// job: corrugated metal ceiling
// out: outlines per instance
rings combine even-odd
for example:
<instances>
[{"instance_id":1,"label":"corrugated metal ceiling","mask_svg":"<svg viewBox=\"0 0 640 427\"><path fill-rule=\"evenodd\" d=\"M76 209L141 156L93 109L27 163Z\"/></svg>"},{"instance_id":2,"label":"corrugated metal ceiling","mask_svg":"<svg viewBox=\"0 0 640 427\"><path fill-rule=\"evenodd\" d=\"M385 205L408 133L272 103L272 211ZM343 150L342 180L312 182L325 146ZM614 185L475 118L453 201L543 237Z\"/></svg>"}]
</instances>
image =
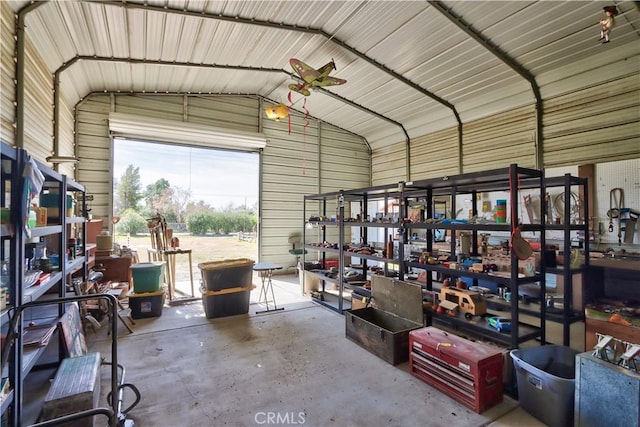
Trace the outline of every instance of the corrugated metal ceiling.
<instances>
[{"instance_id":1,"label":"corrugated metal ceiling","mask_svg":"<svg viewBox=\"0 0 640 427\"><path fill-rule=\"evenodd\" d=\"M485 47L468 35L437 9L443 8L473 29L489 45L501 50L540 82L543 97L559 93L563 86L556 83L585 69L594 70L614 59L627 58L640 72L639 11L634 2L620 2L612 42L603 46L597 40L604 2L561 1L523 1L501 2L471 1L427 2L407 1L210 1L148 0L144 1L50 1L26 15L26 32L53 73L69 61L73 62L60 76L62 97L72 106L90 92L105 91L220 93L258 94L274 101L287 102L288 86L293 80L288 62L294 56L317 68L334 58L338 68L332 75L349 80L347 84L326 89L337 97L318 90L307 99L307 107L312 115L367 138L373 149L405 139L405 130L411 138L458 124L456 112L463 122L536 101L530 83ZM16 12L30 2L12 0L11 7ZM161 63L131 63L128 59ZM602 82L611 76L602 72Z\"/></svg>"}]
</instances>

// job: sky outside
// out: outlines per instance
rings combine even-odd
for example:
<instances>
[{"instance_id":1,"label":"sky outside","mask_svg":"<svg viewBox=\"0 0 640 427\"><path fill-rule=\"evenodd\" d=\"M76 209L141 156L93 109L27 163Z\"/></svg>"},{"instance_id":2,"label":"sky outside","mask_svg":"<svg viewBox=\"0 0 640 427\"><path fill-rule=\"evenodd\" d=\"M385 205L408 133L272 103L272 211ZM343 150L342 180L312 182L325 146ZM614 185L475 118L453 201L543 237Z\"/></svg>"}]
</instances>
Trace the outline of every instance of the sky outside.
<instances>
[{"instance_id":1,"label":"sky outside","mask_svg":"<svg viewBox=\"0 0 640 427\"><path fill-rule=\"evenodd\" d=\"M191 200L195 202L201 200L216 208L223 208L231 203L235 206L243 205L252 206L258 201L259 154L253 153L246 153L153 143L131 140L115 139L113 177L119 180L130 164L138 168L143 189L162 178L166 179L172 187L178 187L191 191Z\"/></svg>"}]
</instances>

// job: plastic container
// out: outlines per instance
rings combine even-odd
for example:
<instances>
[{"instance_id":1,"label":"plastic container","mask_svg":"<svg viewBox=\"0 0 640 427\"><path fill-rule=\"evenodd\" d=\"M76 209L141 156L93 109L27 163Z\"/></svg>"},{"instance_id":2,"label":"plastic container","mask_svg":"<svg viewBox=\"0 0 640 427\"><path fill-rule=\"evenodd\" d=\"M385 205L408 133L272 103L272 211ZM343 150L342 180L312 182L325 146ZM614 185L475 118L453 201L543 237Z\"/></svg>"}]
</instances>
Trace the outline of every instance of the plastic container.
<instances>
[{"instance_id":1,"label":"plastic container","mask_svg":"<svg viewBox=\"0 0 640 427\"><path fill-rule=\"evenodd\" d=\"M203 287L205 291L215 291L228 288L248 286L252 284L252 278L254 261L246 258L233 259L218 261L210 261L198 264L198 267L201 271Z\"/></svg>"},{"instance_id":2,"label":"plastic container","mask_svg":"<svg viewBox=\"0 0 640 427\"><path fill-rule=\"evenodd\" d=\"M243 314L248 313L253 271L254 260L241 258L221 261L211 261L197 264L202 276L202 284L201 288L203 305L207 319ZM214 292L233 288L246 288L241 291L215 295Z\"/></svg>"},{"instance_id":3,"label":"plastic container","mask_svg":"<svg viewBox=\"0 0 640 427\"><path fill-rule=\"evenodd\" d=\"M134 293L156 292L160 291L162 282L162 275L164 263L160 262L145 262L133 264L130 267L132 275Z\"/></svg>"},{"instance_id":4,"label":"plastic container","mask_svg":"<svg viewBox=\"0 0 640 427\"><path fill-rule=\"evenodd\" d=\"M250 290L245 291L221 295L207 295L203 293L202 300L206 318L209 319L236 315L247 314L249 309L250 297Z\"/></svg>"},{"instance_id":5,"label":"plastic container","mask_svg":"<svg viewBox=\"0 0 640 427\"><path fill-rule=\"evenodd\" d=\"M517 378L517 384L520 406L532 415L551 427L573 425L574 411L575 367L576 356L580 353L569 347L557 345L548 345L537 347L511 350L510 354L513 360Z\"/></svg>"},{"instance_id":6,"label":"plastic container","mask_svg":"<svg viewBox=\"0 0 640 427\"><path fill-rule=\"evenodd\" d=\"M496 213L495 217L496 223L506 223L506 221L507 213L506 215L507 201L502 199L496 201Z\"/></svg>"},{"instance_id":7,"label":"plastic container","mask_svg":"<svg viewBox=\"0 0 640 427\"><path fill-rule=\"evenodd\" d=\"M156 291L158 292L136 293L130 293L128 296L128 303L131 310L131 317L135 319L154 317L161 317L164 304L164 291Z\"/></svg>"}]
</instances>

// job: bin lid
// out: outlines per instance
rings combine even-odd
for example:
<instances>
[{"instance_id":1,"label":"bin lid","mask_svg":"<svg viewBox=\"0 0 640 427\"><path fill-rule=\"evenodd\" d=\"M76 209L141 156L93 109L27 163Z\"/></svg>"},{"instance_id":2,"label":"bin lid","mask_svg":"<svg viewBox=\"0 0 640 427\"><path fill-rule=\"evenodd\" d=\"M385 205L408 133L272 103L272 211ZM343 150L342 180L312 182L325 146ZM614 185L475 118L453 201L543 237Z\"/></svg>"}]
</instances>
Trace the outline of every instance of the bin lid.
<instances>
[{"instance_id":1,"label":"bin lid","mask_svg":"<svg viewBox=\"0 0 640 427\"><path fill-rule=\"evenodd\" d=\"M150 297L163 295L166 292L163 290L151 292L137 293L136 293L132 290L128 295L129 298L146 297Z\"/></svg>"},{"instance_id":2,"label":"bin lid","mask_svg":"<svg viewBox=\"0 0 640 427\"><path fill-rule=\"evenodd\" d=\"M131 265L130 268L133 269L154 269L161 268L164 264L164 262L142 262L140 263L136 263Z\"/></svg>"},{"instance_id":3,"label":"bin lid","mask_svg":"<svg viewBox=\"0 0 640 427\"><path fill-rule=\"evenodd\" d=\"M249 266L253 266L254 260L246 258L241 258L237 259L231 259L216 261L209 261L198 264L198 268L202 270L211 270L228 268L232 267Z\"/></svg>"},{"instance_id":4,"label":"bin lid","mask_svg":"<svg viewBox=\"0 0 640 427\"><path fill-rule=\"evenodd\" d=\"M379 309L418 324L423 324L422 292L421 285L406 282L396 279L373 275L371 283L371 293L374 305Z\"/></svg>"}]
</instances>

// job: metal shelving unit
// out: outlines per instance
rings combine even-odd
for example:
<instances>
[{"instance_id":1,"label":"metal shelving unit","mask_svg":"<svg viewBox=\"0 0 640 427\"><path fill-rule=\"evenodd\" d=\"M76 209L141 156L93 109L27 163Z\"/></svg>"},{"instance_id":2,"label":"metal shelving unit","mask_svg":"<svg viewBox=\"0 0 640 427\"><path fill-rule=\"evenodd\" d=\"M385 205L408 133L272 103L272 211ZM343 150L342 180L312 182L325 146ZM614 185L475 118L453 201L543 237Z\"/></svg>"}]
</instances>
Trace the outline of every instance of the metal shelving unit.
<instances>
[{"instance_id":1,"label":"metal shelving unit","mask_svg":"<svg viewBox=\"0 0 640 427\"><path fill-rule=\"evenodd\" d=\"M386 246L388 229L397 229L399 224L357 220L352 217L350 203L358 204L358 210L361 219L367 217L368 202L377 200L386 202L390 197L398 196L397 186L380 186L374 187L305 196L304 201L304 216L305 224L303 236L306 251L316 251L320 262L324 265L328 255L336 255L339 263L337 278L330 278L322 273L307 272L317 276L320 281L322 289L320 295L326 292L326 283L335 283L338 287L335 298L328 296L324 301L319 298L314 299L319 303L324 305L340 313L350 308L349 294L357 286L352 286L341 273L348 267L352 270L358 272L362 280L366 280L368 276L368 262L382 263L385 274L389 271L388 266L394 264L399 265L399 259L353 252L349 252L345 248L351 244L350 232L355 227L359 228L360 239L364 242L369 242L367 230L371 228L385 229L385 237L382 243ZM319 204L316 214L326 220L329 202L335 201L335 215L333 220L311 221L306 209L309 202L315 202ZM317 229L319 242L312 244L306 243L309 235L307 228L308 224ZM329 235L337 241L338 248L321 247L317 245L325 241ZM347 265L346 258L359 258L363 263L357 267Z\"/></svg>"},{"instance_id":2,"label":"metal shelving unit","mask_svg":"<svg viewBox=\"0 0 640 427\"><path fill-rule=\"evenodd\" d=\"M563 203L562 224L547 224L544 228L548 231L562 231L562 243L563 260L562 265L557 267L547 267L547 273L562 276L564 287L562 302L562 308L558 314L554 313L549 316L550 320L563 324L563 345L570 346L570 330L572 324L585 320L584 302L584 290L585 276L589 270L590 249L589 208L588 179L576 177L566 173L563 177L545 178L546 189L555 188L562 188ZM577 266L571 266L572 241L582 242L584 262ZM579 285L582 295L581 307L573 307L573 283L575 277L579 277ZM571 206L573 188L577 188L580 204L578 215L572 215ZM582 239L580 239L579 233L582 233Z\"/></svg>"},{"instance_id":3,"label":"metal shelving unit","mask_svg":"<svg viewBox=\"0 0 640 427\"><path fill-rule=\"evenodd\" d=\"M13 425L20 425L24 422L23 404L25 397L24 382L30 371L36 367L47 346L28 348L23 346L24 329L31 320L41 324L55 322L64 314L65 304L55 302L66 297L66 283L72 274L83 274L83 279L87 277L86 247L83 238L78 256L66 257L67 238L72 227L77 227L76 234L82 237L86 236L86 221L84 217L66 216L66 198L68 193L75 193L82 212L86 212L85 187L60 174L41 162L35 161L36 165L45 178L43 190L59 195L56 201L59 214L52 224L31 229L31 238L49 242L58 254L60 260L58 269L52 271L50 277L38 284L24 288L24 267L26 238L24 234L25 220L27 216L27 207L22 197L24 180L21 176L22 170L29 159L26 151L2 144L2 207L11 206L11 222L2 226L2 261L9 261L9 287L10 297L9 306L2 313L2 322L5 326L12 317L16 308L21 308L25 305L34 305L20 313L21 324L17 326L17 336L8 352L8 370L2 374L9 376L12 390L2 403L2 415L11 410L10 420ZM65 356L63 345L58 333L58 339L52 339L48 345L58 345L58 363ZM35 303L46 298L56 307L54 318L51 310L40 310L42 305Z\"/></svg>"},{"instance_id":4,"label":"metal shelving unit","mask_svg":"<svg viewBox=\"0 0 640 427\"><path fill-rule=\"evenodd\" d=\"M510 233L519 225L522 231L536 233L539 237L543 248L545 239L544 224L518 224L519 189L540 189L540 200L544 201L545 187L544 175L541 171L525 168L513 164L505 168L434 179L421 180L405 184L405 205L409 205L410 198L419 198L425 201L425 222L406 223L404 230L405 242L409 242L408 235L410 230L419 229L426 230L426 251L433 252L433 230L438 229L448 230L451 234L450 245L450 257L455 260L457 255L455 232L471 232L471 255L479 255L477 244L479 232L493 232ZM516 296L508 306L512 325L519 325L508 334L501 333L487 325L486 321L473 322L460 315L454 317L447 315L441 315L432 311L426 311L426 324L430 325L435 321L446 324L454 329L463 329L505 344L512 348L517 348L520 343L539 337L544 344L546 335L546 311L543 303L538 314L540 325L528 325L520 321L520 307ZM471 200L471 212L473 219L478 217L477 197L480 193L504 191L508 194L510 224L484 223L451 219L446 222L434 222L434 198L446 196L450 198L451 212L456 212L456 196L463 195ZM426 291L434 291L434 281L431 272L450 277L469 277L475 280L486 280L509 288L512 295L517 296L519 286L531 283L540 283L541 296L546 293L544 265L530 277L519 277L518 260L514 252L510 250L510 270L505 277L473 272L466 269L451 269L438 264L433 265L416 262L404 262L401 271L401 279L409 268L418 268L427 272Z\"/></svg>"},{"instance_id":5,"label":"metal shelving unit","mask_svg":"<svg viewBox=\"0 0 640 427\"><path fill-rule=\"evenodd\" d=\"M398 277L403 281L408 271L414 268L427 271L427 283L422 285L429 291L434 290L434 280L431 273L437 273L441 276L470 278L476 281L485 280L510 289L512 295L518 295L519 286L537 283L540 288L540 298L532 304L526 304L513 297L510 303L496 298L488 300L489 310L497 313L508 311L513 324L519 327L509 334L499 332L483 322L471 322L462 316L453 317L432 312L426 312L427 325L434 321L444 323L453 328L473 332L514 348L526 341L537 339L546 343L546 320L563 323L563 341L568 345L570 324L583 320L584 314L571 309L571 286L565 287L563 298L565 308L561 310L547 310L545 302L546 286L546 273L559 274L570 284L574 275L587 272L588 266L588 241L585 245L586 265L571 269L567 255L561 268L546 267L543 262L529 277L519 277L518 260L514 252L510 253L510 268L505 276L473 272L466 269L452 269L439 264L434 265L405 260L404 244L421 242L429 253L433 250L434 230L446 230L453 235L462 231L471 233L472 255L479 255L478 234L492 232L508 235L519 225L522 232L533 234L539 241L542 249L546 247L546 233L550 230L563 231L563 252L570 253L572 236L578 232L588 236L587 212L579 223L574 224L565 219L562 224L546 224L542 213L546 212L545 195L548 188L563 187L565 194L565 218L569 218L569 197L572 187L582 187L583 206L588 206L586 195L586 180L569 176L545 179L543 172L513 164L505 168L397 184L305 196L304 203L305 225L309 224L318 229L320 244L330 236L337 238L339 248L324 248L307 243L305 249L318 252L321 262L331 255L338 257L340 264L339 271L343 272L346 265L345 257L354 257L362 260L362 270L366 273L366 261L382 262L385 266L398 265ZM448 198L451 204L450 211L456 212L456 196L463 195L474 201L471 207L473 217L477 217L479 211L476 200L479 194L499 191L508 193L509 218L517 220L505 223L485 222L472 222L450 219L446 222L435 221L434 214L438 199ZM371 228L395 229L402 236L397 253L393 258L346 252L345 247L350 239L344 234L352 227L360 228L363 239L367 243L367 230ZM397 223L363 221L367 216L367 205L369 201L383 200L386 206L390 199L398 200L400 215ZM520 190L530 190L539 195L541 223L523 224L518 220L525 212L519 212ZM425 205L425 217L416 222L407 221L410 204L417 199ZM335 208L335 220L309 221L307 206L309 202L318 202L318 210L312 212L322 218ZM320 281L338 284L337 295L343 296L351 287L339 273L335 280L319 274ZM355 220L345 207L352 202L360 203L360 220ZM539 324L530 325L521 322L520 313L539 319ZM340 313L346 308L342 298L337 298L334 304L326 304ZM412 230L425 230L425 238L410 240ZM455 238L450 241L449 249L451 257L455 259L457 251ZM305 227L305 242L309 234ZM385 230L385 244L389 233Z\"/></svg>"}]
</instances>

